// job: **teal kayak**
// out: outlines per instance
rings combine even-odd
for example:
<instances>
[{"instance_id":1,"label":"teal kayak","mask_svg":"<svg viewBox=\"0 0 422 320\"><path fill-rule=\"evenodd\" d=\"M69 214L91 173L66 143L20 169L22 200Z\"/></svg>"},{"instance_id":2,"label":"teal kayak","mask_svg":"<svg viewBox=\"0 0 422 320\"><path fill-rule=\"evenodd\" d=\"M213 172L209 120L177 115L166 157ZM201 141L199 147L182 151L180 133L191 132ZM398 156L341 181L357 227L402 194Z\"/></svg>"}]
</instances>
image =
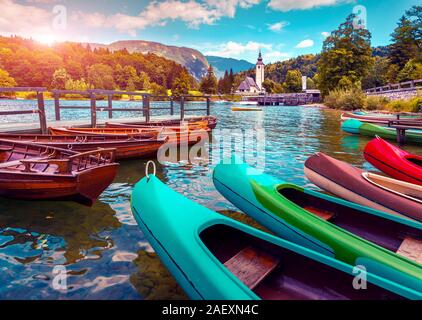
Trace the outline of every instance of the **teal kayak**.
<instances>
[{"instance_id":1,"label":"teal kayak","mask_svg":"<svg viewBox=\"0 0 422 320\"><path fill-rule=\"evenodd\" d=\"M218 191L238 208L280 237L337 259L351 265L363 265L370 272L399 283L416 291L422 296L422 265L413 260L412 255L405 255L406 248L416 246L416 256L420 255L422 248L422 224L403 217L395 216L310 190L280 180L256 170L245 164L221 164L216 166L213 177L214 183Z\"/></svg>"},{"instance_id":2,"label":"teal kayak","mask_svg":"<svg viewBox=\"0 0 422 320\"><path fill-rule=\"evenodd\" d=\"M132 212L140 228L164 264L191 299L221 300L290 299L398 299L403 298L418 299L422 297L420 292L391 280L381 277L370 272L366 274L368 283L366 290L356 290L352 285L357 273L353 266L248 226L210 210L190 200L170 189L153 175L137 183L133 191L131 203Z\"/></svg>"},{"instance_id":3,"label":"teal kayak","mask_svg":"<svg viewBox=\"0 0 422 320\"><path fill-rule=\"evenodd\" d=\"M373 137L379 136L384 139L393 140L397 140L397 133L395 128L385 127L380 126L375 124L365 123L355 119L349 119L342 124L342 128L345 132L353 134L359 134L364 136ZM406 135L406 141L418 144L422 144L422 130L407 130Z\"/></svg>"}]
</instances>

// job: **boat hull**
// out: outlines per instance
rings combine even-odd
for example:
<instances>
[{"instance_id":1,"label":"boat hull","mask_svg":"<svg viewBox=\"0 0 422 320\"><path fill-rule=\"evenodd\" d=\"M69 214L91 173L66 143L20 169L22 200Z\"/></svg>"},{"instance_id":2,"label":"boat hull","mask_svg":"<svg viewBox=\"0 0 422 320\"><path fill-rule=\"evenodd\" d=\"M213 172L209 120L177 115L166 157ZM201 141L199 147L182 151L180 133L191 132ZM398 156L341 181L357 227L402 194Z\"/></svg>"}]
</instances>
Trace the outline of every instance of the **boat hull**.
<instances>
[{"instance_id":1,"label":"boat hull","mask_svg":"<svg viewBox=\"0 0 422 320\"><path fill-rule=\"evenodd\" d=\"M33 144L27 144L19 142L0 140L0 196L17 199L28 200L72 200L86 205L91 206L102 192L111 184L117 174L118 166L109 150L101 149L87 153L77 153L72 151Z\"/></svg>"},{"instance_id":2,"label":"boat hull","mask_svg":"<svg viewBox=\"0 0 422 320\"><path fill-rule=\"evenodd\" d=\"M342 121L346 121L350 119L354 119L358 120L362 122L376 124L385 125L389 123L389 121L392 121L400 119L405 119L413 121L420 121L422 126L422 118L418 117L402 116L398 118L397 115L382 114L373 116L364 114L344 113L341 116Z\"/></svg>"},{"instance_id":3,"label":"boat hull","mask_svg":"<svg viewBox=\"0 0 422 320\"><path fill-rule=\"evenodd\" d=\"M350 201L382 211L397 215L401 215L408 218L422 221L422 204L392 192L383 189L371 183L364 178L364 171L350 165L346 163L335 159L321 153L311 157L305 162L306 174L309 180L321 188L331 193Z\"/></svg>"},{"instance_id":4,"label":"boat hull","mask_svg":"<svg viewBox=\"0 0 422 320\"><path fill-rule=\"evenodd\" d=\"M88 136L82 138L79 136L64 136L42 135L25 135L3 134L0 135L0 139L4 140L20 142L37 144L51 147L71 150L77 152L83 152L95 150L101 148L111 148L115 149L115 159L119 160L135 158L147 158L155 156L162 145L166 142L166 138L142 139L129 138L124 136L106 137L103 139L98 139L102 137Z\"/></svg>"},{"instance_id":5,"label":"boat hull","mask_svg":"<svg viewBox=\"0 0 422 320\"><path fill-rule=\"evenodd\" d=\"M396 129L392 128L383 127L376 125L368 123L364 123L358 120L351 119L344 122L342 126L343 131L353 134L359 134L364 136L373 137L379 136L384 139L397 141L397 134ZM418 144L422 144L422 131L412 130L408 130L406 133L406 141L412 143Z\"/></svg>"},{"instance_id":6,"label":"boat hull","mask_svg":"<svg viewBox=\"0 0 422 320\"><path fill-rule=\"evenodd\" d=\"M365 159L378 169L383 172L396 179L419 185L422 185L422 158L421 156L413 155L403 150L396 147L380 138L376 138L368 143L365 148L364 153Z\"/></svg>"},{"instance_id":7,"label":"boat hull","mask_svg":"<svg viewBox=\"0 0 422 320\"><path fill-rule=\"evenodd\" d=\"M243 243L245 238L264 243L267 249L278 248L283 251L278 258L287 262L289 256L294 255L300 257L300 261L292 264L292 269L300 270L296 266L313 264L312 269L301 273L310 286L314 285L314 290L307 290L296 283L290 284L296 289L300 290L305 294L300 298L309 299L328 299L332 293L343 286L339 286L341 275L353 275L353 267L339 261L263 232L216 213L191 201L168 188L153 175L137 183L133 191L131 205L133 214L139 226L164 264L189 297L193 299L218 300L249 300L264 297L286 299L294 297L286 289L269 296L261 285L254 289L250 288L236 276L227 265L229 257L224 258L219 253L224 252L233 245ZM416 299L421 296L418 292L402 286L397 283L371 274L368 278L371 283L368 287L373 287L372 283L408 298ZM366 295L366 290L357 291L352 289L352 298L358 299L373 298L371 294ZM330 268L332 276L322 277L331 284L326 283L322 284L319 280L320 270ZM217 228L223 230L218 236L211 236ZM227 236L227 231L234 231L240 236ZM282 285L291 280L287 277L279 283ZM172 207L167 205L160 199L166 199L165 203L172 203ZM346 299L344 295L335 295L341 299ZM285 271L287 263L282 262ZM350 288L349 281L345 287Z\"/></svg>"},{"instance_id":8,"label":"boat hull","mask_svg":"<svg viewBox=\"0 0 422 320\"><path fill-rule=\"evenodd\" d=\"M422 270L420 265L378 245L370 242L318 217L287 199L286 196L280 195L280 190L291 189L303 192L304 197L309 194L318 199L330 202L334 205L342 205L345 209L350 208L359 212L363 215L372 215L380 220L387 219L395 223L406 225L411 224L419 235L422 225L400 217L394 217L385 213L367 208L339 199L307 190L271 177L244 164L220 164L215 168L213 180L218 191L234 205L274 233L287 240L353 265L365 265L370 272L378 273L378 275L400 280L403 285L408 285L417 290L422 292ZM409 274L414 279L409 281Z\"/></svg>"}]
</instances>

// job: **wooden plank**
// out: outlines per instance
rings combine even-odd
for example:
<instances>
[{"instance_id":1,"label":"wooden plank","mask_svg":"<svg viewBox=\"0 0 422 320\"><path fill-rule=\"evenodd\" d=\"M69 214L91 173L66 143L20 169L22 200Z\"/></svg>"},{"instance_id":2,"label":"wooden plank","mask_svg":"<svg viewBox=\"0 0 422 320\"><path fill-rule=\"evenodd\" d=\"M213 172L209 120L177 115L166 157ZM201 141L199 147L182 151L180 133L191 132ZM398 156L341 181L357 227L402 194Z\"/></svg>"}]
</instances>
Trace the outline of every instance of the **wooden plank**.
<instances>
[{"instance_id":1,"label":"wooden plank","mask_svg":"<svg viewBox=\"0 0 422 320\"><path fill-rule=\"evenodd\" d=\"M9 87L3 88L5 87L0 87L0 92L46 92L47 90L47 88L43 87Z\"/></svg>"},{"instance_id":2,"label":"wooden plank","mask_svg":"<svg viewBox=\"0 0 422 320\"><path fill-rule=\"evenodd\" d=\"M264 252L251 247L247 247L241 251L225 263L224 264L233 274L249 288L253 289L261 283L277 266L279 264L280 260Z\"/></svg>"},{"instance_id":3,"label":"wooden plank","mask_svg":"<svg viewBox=\"0 0 422 320\"><path fill-rule=\"evenodd\" d=\"M36 109L32 110L28 110L12 111L2 111L1 110L0 115L12 115L29 114L35 114L39 112L39 110L35 110Z\"/></svg>"}]
</instances>

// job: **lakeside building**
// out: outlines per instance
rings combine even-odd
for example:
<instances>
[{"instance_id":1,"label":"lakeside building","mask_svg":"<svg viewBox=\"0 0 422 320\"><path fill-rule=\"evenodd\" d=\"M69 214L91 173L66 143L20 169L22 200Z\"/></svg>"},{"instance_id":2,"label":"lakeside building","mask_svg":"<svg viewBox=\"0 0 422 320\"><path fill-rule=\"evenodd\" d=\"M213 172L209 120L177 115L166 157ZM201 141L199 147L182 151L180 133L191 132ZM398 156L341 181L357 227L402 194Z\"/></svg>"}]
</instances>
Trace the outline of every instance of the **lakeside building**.
<instances>
[{"instance_id":1,"label":"lakeside building","mask_svg":"<svg viewBox=\"0 0 422 320\"><path fill-rule=\"evenodd\" d=\"M243 81L241 83L236 91L236 93L243 94L251 94L262 93L266 92L262 85L265 79L265 65L263 62L262 54L260 50L256 65L256 73L255 80L251 77L245 77L247 78Z\"/></svg>"}]
</instances>

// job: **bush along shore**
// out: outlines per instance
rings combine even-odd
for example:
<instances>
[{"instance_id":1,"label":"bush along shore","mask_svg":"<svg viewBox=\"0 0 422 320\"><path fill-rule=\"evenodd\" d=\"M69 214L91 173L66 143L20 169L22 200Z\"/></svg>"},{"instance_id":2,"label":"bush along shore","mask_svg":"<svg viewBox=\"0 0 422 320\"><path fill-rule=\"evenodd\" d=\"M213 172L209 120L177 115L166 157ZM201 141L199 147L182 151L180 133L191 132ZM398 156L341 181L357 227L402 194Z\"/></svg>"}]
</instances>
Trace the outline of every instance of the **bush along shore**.
<instances>
[{"instance_id":1,"label":"bush along shore","mask_svg":"<svg viewBox=\"0 0 422 320\"><path fill-rule=\"evenodd\" d=\"M367 96L361 89L352 89L340 90L332 90L324 99L324 102L327 107L334 109L350 111L357 110L377 111L400 112L409 112L413 113L422 112L422 92L420 92L413 98L405 100L391 100L382 96Z\"/></svg>"}]
</instances>

